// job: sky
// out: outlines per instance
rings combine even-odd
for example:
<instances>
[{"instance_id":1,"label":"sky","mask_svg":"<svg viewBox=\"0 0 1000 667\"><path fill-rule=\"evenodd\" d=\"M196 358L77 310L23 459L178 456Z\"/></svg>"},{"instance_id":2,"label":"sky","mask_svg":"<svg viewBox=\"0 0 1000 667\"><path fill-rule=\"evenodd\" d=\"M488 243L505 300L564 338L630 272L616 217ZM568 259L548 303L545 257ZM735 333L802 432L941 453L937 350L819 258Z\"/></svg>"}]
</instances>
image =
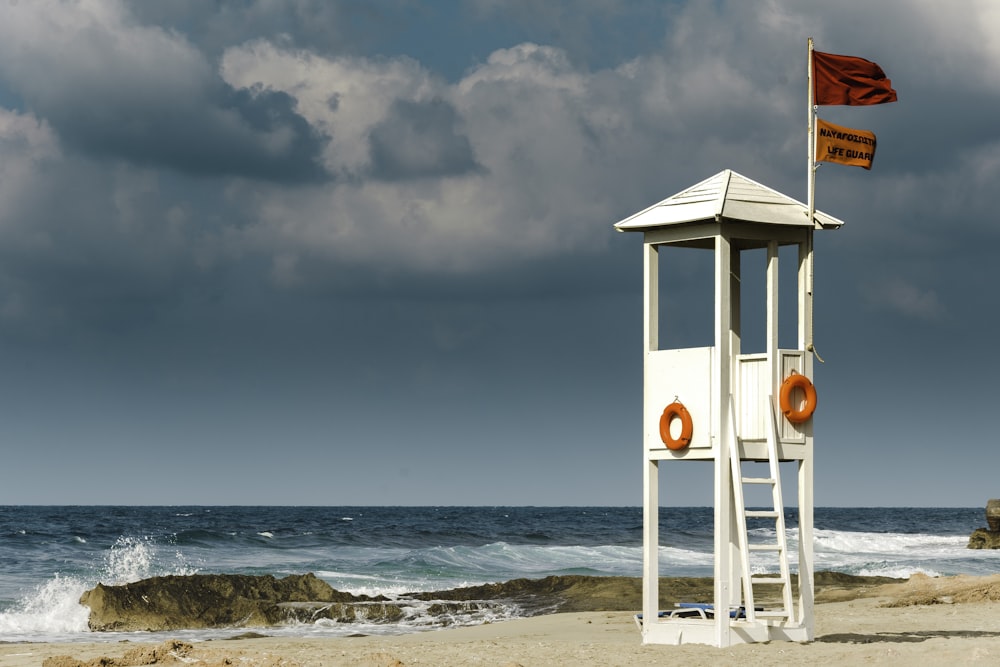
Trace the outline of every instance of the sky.
<instances>
[{"instance_id":1,"label":"sky","mask_svg":"<svg viewBox=\"0 0 1000 667\"><path fill-rule=\"evenodd\" d=\"M705 1L345 0L3 1L0 11L0 504L642 505L642 236L615 232L613 223L728 168L797 199L806 199L806 55L809 36L820 51L864 57L883 66L900 102L872 107L822 107L822 119L877 133L878 147L873 170L824 163L817 172L817 206L846 225L816 235L816 330L815 501L818 506L979 506L1000 493L994 406L1000 367L993 341L1000 319L996 269L1000 236L995 200L1000 181L1000 4L987 0ZM694 258L667 268L671 303L693 316L665 323L663 346L702 345L711 298ZM661 471L663 505L712 505L711 476L703 463L683 463Z\"/></svg>"}]
</instances>

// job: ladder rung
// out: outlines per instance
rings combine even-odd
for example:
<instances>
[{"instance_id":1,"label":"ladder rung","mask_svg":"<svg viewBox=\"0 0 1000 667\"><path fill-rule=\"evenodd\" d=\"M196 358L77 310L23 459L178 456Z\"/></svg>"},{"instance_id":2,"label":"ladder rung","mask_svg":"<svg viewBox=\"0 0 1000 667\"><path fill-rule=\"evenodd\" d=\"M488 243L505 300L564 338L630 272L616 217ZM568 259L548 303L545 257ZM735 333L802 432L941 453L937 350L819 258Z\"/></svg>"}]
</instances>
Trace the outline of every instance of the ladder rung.
<instances>
[{"instance_id":1,"label":"ladder rung","mask_svg":"<svg viewBox=\"0 0 1000 667\"><path fill-rule=\"evenodd\" d=\"M780 515L776 510L746 510L745 516L749 518L776 518Z\"/></svg>"},{"instance_id":2,"label":"ladder rung","mask_svg":"<svg viewBox=\"0 0 1000 667\"><path fill-rule=\"evenodd\" d=\"M750 544L747 548L751 551L782 551L781 545L777 544Z\"/></svg>"},{"instance_id":3,"label":"ladder rung","mask_svg":"<svg viewBox=\"0 0 1000 667\"><path fill-rule=\"evenodd\" d=\"M741 481L745 484L770 484L772 485L776 483L774 478L743 477Z\"/></svg>"},{"instance_id":4,"label":"ladder rung","mask_svg":"<svg viewBox=\"0 0 1000 667\"><path fill-rule=\"evenodd\" d=\"M773 609L775 610L759 611L755 611L755 616L758 618L789 618L790 616L789 611L782 609Z\"/></svg>"},{"instance_id":5,"label":"ladder rung","mask_svg":"<svg viewBox=\"0 0 1000 667\"><path fill-rule=\"evenodd\" d=\"M775 577L773 576L755 576L751 578L751 584L778 584L787 585L787 579L780 576Z\"/></svg>"}]
</instances>

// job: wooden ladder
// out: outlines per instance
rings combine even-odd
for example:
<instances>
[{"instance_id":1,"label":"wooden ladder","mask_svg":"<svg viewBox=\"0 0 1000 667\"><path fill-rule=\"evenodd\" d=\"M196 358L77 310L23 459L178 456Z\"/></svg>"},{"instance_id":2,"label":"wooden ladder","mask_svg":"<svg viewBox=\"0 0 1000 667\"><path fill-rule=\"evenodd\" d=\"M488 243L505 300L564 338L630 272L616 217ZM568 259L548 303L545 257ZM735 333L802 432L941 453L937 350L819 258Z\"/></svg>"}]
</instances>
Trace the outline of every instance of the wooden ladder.
<instances>
[{"instance_id":1,"label":"wooden ladder","mask_svg":"<svg viewBox=\"0 0 1000 667\"><path fill-rule=\"evenodd\" d=\"M767 448L769 471L768 477L747 477L743 475L742 455L738 439L734 438L735 447L729 452L732 470L735 512L739 533L743 590L746 620L753 622L757 619L777 619L792 620L792 596L786 535L777 450L778 430L775 414L773 397L769 397L770 427L767 431ZM771 509L747 510L744 501L744 485L770 485L773 504ZM770 519L774 521L776 539L774 543L750 543L747 525L747 519ZM754 585L759 586L781 586L783 607L761 611L755 607ZM751 574L750 552L765 552L773 554L777 558L778 574ZM735 418L733 406L730 402L731 418Z\"/></svg>"}]
</instances>

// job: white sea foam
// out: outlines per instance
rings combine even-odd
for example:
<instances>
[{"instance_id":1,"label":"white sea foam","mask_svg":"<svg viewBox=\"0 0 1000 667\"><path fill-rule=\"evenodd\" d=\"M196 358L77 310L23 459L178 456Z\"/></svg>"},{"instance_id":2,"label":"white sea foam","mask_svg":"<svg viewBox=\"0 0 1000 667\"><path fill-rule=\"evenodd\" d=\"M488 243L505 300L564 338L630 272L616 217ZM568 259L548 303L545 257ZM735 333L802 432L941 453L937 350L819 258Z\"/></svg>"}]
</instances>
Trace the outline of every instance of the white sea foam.
<instances>
[{"instance_id":1,"label":"white sea foam","mask_svg":"<svg viewBox=\"0 0 1000 667\"><path fill-rule=\"evenodd\" d=\"M919 534L852 532L815 530L816 550L831 553L867 553L872 554L881 553L910 556L916 551L929 555L939 555L943 552L951 551L958 546L964 547L968 539L958 536Z\"/></svg>"},{"instance_id":2,"label":"white sea foam","mask_svg":"<svg viewBox=\"0 0 1000 667\"><path fill-rule=\"evenodd\" d=\"M67 576L56 573L48 580L23 596L6 611L0 613L0 636L6 641L29 641L64 640L76 638L83 632L92 637L87 625L89 609L79 603L80 596L99 582L109 585L119 585L154 576L163 567L157 564L157 549L153 539L121 536L104 555L102 565L93 577ZM171 564L170 574L189 574L193 571L186 566L180 554L175 554L176 563Z\"/></svg>"},{"instance_id":3,"label":"white sea foam","mask_svg":"<svg viewBox=\"0 0 1000 667\"><path fill-rule=\"evenodd\" d=\"M104 584L117 585L137 581L151 576L155 557L155 547L153 539L121 536L112 546L105 556L104 571L100 574Z\"/></svg>"},{"instance_id":4,"label":"white sea foam","mask_svg":"<svg viewBox=\"0 0 1000 667\"><path fill-rule=\"evenodd\" d=\"M86 632L89 610L78 603L81 594L89 587L82 579L57 575L53 578L41 585L18 601L11 610L0 613L0 635L7 641L20 641L33 639L38 635L50 636Z\"/></svg>"},{"instance_id":5,"label":"white sea foam","mask_svg":"<svg viewBox=\"0 0 1000 667\"><path fill-rule=\"evenodd\" d=\"M583 573L603 575L635 574L641 572L641 549L637 547L625 547L614 545L584 546L559 546L513 545L503 542L498 542L479 547L461 546L432 548L422 552L421 557L426 563L460 568L465 571L501 574L519 577L555 573ZM679 551L667 548L664 552L668 558Z\"/></svg>"},{"instance_id":6,"label":"white sea foam","mask_svg":"<svg viewBox=\"0 0 1000 667\"><path fill-rule=\"evenodd\" d=\"M858 569L857 575L862 576L877 576L903 579L907 579L913 575L918 573L933 577L942 576L940 572L931 568L917 567L910 565L902 565L898 563L883 562L867 565Z\"/></svg>"},{"instance_id":7,"label":"white sea foam","mask_svg":"<svg viewBox=\"0 0 1000 667\"><path fill-rule=\"evenodd\" d=\"M443 614L439 612L433 615L429 613L429 607L435 603L431 601L408 601L403 610L403 617L393 623L369 622L362 619L343 624L331 619L319 619L310 623L292 623L266 629L267 634L273 636L319 636L323 637L357 635L396 635L435 630L442 628L485 624L524 616L524 610L516 604L497 603L486 605L469 605L466 609L456 608L455 612ZM238 631L229 630L230 636Z\"/></svg>"}]
</instances>

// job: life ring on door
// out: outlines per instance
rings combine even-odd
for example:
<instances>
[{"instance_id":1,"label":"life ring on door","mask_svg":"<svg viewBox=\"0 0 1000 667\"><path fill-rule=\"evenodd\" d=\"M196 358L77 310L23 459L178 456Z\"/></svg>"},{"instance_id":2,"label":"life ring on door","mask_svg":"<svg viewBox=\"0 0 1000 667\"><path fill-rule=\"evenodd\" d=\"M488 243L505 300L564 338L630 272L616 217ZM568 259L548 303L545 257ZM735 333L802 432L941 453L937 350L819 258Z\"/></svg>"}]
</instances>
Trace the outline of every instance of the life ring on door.
<instances>
[{"instance_id":1,"label":"life ring on door","mask_svg":"<svg viewBox=\"0 0 1000 667\"><path fill-rule=\"evenodd\" d=\"M783 381L780 389L779 404L782 412L790 423L797 424L807 421L813 414L817 406L817 395L815 387L807 377L794 371ZM804 395L804 403L798 408L792 408L792 394L795 389L800 389Z\"/></svg>"},{"instance_id":2,"label":"life ring on door","mask_svg":"<svg viewBox=\"0 0 1000 667\"><path fill-rule=\"evenodd\" d=\"M693 426L691 415L683 404L676 400L665 408L660 418L659 427L661 439L668 449L677 451L688 447L691 441ZM678 438L673 438L670 431L671 422L675 417L681 420L681 431Z\"/></svg>"}]
</instances>

